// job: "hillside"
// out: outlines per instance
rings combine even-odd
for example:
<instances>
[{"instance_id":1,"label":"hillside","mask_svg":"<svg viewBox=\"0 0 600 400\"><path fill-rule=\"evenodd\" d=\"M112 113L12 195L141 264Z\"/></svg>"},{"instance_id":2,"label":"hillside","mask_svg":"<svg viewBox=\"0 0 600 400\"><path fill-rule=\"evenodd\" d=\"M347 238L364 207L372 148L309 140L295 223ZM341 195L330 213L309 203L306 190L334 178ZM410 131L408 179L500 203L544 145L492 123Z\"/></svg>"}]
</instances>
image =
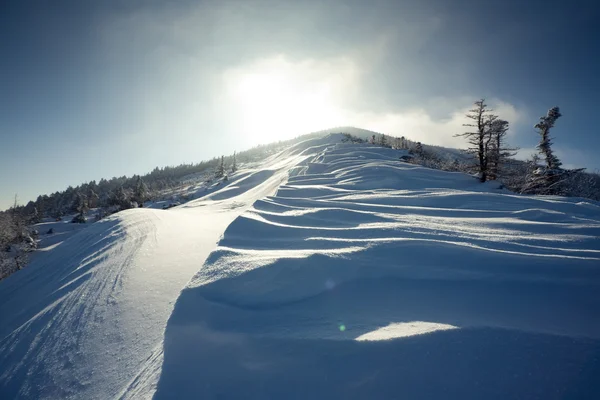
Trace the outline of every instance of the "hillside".
<instances>
[{"instance_id":1,"label":"hillside","mask_svg":"<svg viewBox=\"0 0 600 400\"><path fill-rule=\"evenodd\" d=\"M77 233L33 260L29 267L0 282L0 398L344 398L567 398L597 398L600 394L600 322L598 318L600 278L600 203L574 198L515 195L491 183L482 185L468 175L434 170L398 161L402 151L361 144L341 143L342 134L304 140L229 177L229 181L206 191L202 197L171 209L134 209L115 214Z\"/></svg>"},{"instance_id":2,"label":"hillside","mask_svg":"<svg viewBox=\"0 0 600 400\"><path fill-rule=\"evenodd\" d=\"M519 196L478 183L467 175L431 170L397 161L398 151L362 145L338 144L316 154L292 172L289 180L275 195L258 201L228 227L218 247L182 293L166 328L164 362L156 398L184 397L225 398L396 398L533 398L597 397L600 392L596 377L600 371L599 273L600 259L600 205L578 199Z\"/></svg>"}]
</instances>

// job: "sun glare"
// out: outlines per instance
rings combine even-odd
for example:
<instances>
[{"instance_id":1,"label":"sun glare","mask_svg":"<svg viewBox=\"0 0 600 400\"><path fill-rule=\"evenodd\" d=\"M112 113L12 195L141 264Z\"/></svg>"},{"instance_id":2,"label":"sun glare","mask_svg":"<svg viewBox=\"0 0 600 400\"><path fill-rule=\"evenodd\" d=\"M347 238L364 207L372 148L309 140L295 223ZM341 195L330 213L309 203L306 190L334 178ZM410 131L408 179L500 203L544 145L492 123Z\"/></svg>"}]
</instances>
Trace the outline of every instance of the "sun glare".
<instances>
[{"instance_id":1,"label":"sun glare","mask_svg":"<svg viewBox=\"0 0 600 400\"><path fill-rule=\"evenodd\" d=\"M337 104L335 91L327 74L298 68L282 60L276 60L262 65L258 65L245 70L238 70L226 76L228 91L237 108L236 114L242 124L243 133L251 135L257 143L264 143L299 134L327 128L342 124L341 109Z\"/></svg>"}]
</instances>

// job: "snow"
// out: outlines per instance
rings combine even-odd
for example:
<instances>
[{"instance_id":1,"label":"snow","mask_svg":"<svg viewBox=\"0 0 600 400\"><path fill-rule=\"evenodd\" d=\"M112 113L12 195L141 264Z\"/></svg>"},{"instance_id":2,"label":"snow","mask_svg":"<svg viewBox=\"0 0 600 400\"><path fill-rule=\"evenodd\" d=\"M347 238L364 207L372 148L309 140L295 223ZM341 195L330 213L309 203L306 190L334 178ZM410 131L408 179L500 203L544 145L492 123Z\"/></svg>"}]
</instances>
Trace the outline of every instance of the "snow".
<instances>
[{"instance_id":1,"label":"snow","mask_svg":"<svg viewBox=\"0 0 600 400\"><path fill-rule=\"evenodd\" d=\"M0 398L107 398L138 393L141 397L151 396L150 392L137 393L135 388L140 384L140 371L151 370L153 375L143 382L151 385L156 379L156 367L160 372L163 332L177 296L186 283L199 269L229 224L256 200L275 193L276 188L287 179L287 170L306 158L299 150L266 159L259 171L241 171L207 196L168 210L145 208L124 211L90 225L67 224L60 222L51 224L58 238L67 229L66 239L36 256L28 267L0 282Z\"/></svg>"},{"instance_id":2,"label":"snow","mask_svg":"<svg viewBox=\"0 0 600 400\"><path fill-rule=\"evenodd\" d=\"M342 135L331 135L303 141L206 189L202 197L171 209L133 209L92 224L37 256L27 268L0 282L0 398L428 398L600 398L600 295L600 204L585 199L514 195L493 182L482 185L468 175L433 170L398 161L403 152L364 144L341 143Z\"/></svg>"},{"instance_id":3,"label":"snow","mask_svg":"<svg viewBox=\"0 0 600 400\"><path fill-rule=\"evenodd\" d=\"M437 171L397 161L402 152L367 145L333 144L318 151L300 167L293 170L286 184L280 186L276 195L259 200L228 226L219 245L180 295L165 331L164 360L155 398L425 398L598 397L600 387L595 377L600 373L599 265L600 257L600 205L580 199L520 196L501 189L493 182L483 185L465 174Z\"/></svg>"},{"instance_id":4,"label":"snow","mask_svg":"<svg viewBox=\"0 0 600 400\"><path fill-rule=\"evenodd\" d=\"M386 340L423 334L442 330L457 329L457 327L452 325L426 322L420 321L411 321L413 322L398 323L394 323L376 330L362 335L356 338L357 341L375 341ZM344 324L342 330L346 329Z\"/></svg>"}]
</instances>

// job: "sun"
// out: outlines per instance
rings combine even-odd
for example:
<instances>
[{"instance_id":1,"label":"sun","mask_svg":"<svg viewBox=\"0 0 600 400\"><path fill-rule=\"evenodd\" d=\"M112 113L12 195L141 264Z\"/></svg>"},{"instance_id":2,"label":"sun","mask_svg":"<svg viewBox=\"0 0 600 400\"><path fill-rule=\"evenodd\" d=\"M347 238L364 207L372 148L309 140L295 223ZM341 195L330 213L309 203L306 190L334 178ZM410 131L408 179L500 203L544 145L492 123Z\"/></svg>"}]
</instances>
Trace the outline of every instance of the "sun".
<instances>
[{"instance_id":1,"label":"sun","mask_svg":"<svg viewBox=\"0 0 600 400\"><path fill-rule=\"evenodd\" d=\"M338 104L332 82L326 75L308 71L304 68L297 68L280 60L236 72L228 77L228 92L235 105L235 117L239 119L244 133L252 136L253 140L258 143L265 143L339 125L342 119L342 112Z\"/></svg>"}]
</instances>

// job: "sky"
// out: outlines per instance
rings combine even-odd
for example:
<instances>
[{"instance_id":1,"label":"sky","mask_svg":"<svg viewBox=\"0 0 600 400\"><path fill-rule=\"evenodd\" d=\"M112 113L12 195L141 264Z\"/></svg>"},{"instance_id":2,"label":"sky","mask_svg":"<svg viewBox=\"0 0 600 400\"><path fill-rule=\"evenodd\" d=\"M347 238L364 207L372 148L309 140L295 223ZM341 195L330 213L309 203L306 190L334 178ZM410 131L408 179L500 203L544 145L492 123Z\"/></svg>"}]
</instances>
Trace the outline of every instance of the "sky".
<instances>
[{"instance_id":1,"label":"sky","mask_svg":"<svg viewBox=\"0 0 600 400\"><path fill-rule=\"evenodd\" d=\"M321 1L305 0L174 1L76 0L34 1L3 0L0 7L0 210L9 207L17 194L20 203L88 181L149 172L155 167L197 162L257 145L337 126L354 126L427 143L462 148L465 140L452 135L463 132L464 114L478 98L485 98L498 115L511 123L509 143L521 147L520 157L531 155L538 140L533 125L551 106L560 106L563 115L552 132L555 150L567 167L586 167L592 171L600 169L600 140L596 120L600 82L599 29L600 6L591 0L558 1L386 0Z\"/></svg>"}]
</instances>

